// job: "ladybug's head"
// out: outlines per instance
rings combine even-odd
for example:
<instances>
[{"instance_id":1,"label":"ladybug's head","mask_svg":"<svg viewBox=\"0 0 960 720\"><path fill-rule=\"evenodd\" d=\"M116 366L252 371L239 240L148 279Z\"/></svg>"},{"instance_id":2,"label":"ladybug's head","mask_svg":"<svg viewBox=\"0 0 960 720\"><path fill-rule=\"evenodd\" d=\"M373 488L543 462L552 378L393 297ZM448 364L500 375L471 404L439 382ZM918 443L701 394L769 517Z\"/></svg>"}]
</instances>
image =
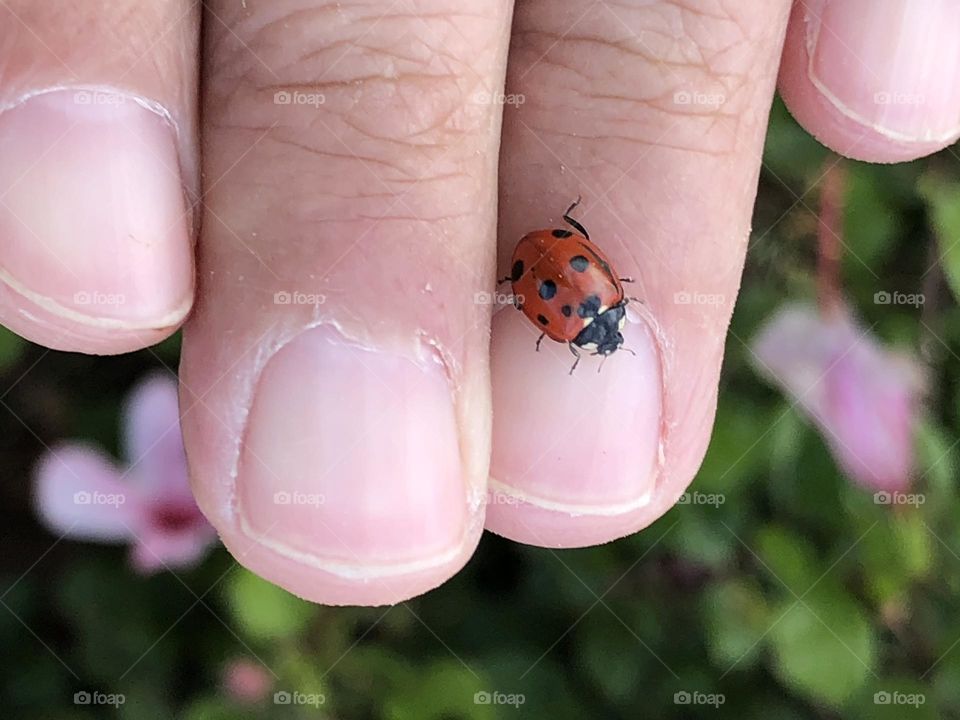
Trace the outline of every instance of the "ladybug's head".
<instances>
[{"instance_id":1,"label":"ladybug's head","mask_svg":"<svg viewBox=\"0 0 960 720\"><path fill-rule=\"evenodd\" d=\"M573 341L575 345L593 350L595 354L606 356L615 352L625 343L621 331L625 318L625 310L622 304L613 306L595 316L593 320L583 329Z\"/></svg>"},{"instance_id":2,"label":"ladybug's head","mask_svg":"<svg viewBox=\"0 0 960 720\"><path fill-rule=\"evenodd\" d=\"M603 356L609 355L617 351L624 344L624 338L617 328L617 330L608 335L605 341L597 345L596 353Z\"/></svg>"}]
</instances>

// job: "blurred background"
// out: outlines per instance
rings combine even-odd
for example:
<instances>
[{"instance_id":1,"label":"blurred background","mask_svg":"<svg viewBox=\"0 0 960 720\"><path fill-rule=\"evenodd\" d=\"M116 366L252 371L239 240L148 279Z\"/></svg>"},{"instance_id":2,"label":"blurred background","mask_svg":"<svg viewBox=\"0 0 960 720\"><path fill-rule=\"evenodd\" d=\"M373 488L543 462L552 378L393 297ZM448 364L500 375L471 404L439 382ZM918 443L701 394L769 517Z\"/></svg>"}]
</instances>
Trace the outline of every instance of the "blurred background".
<instances>
[{"instance_id":1,"label":"blurred background","mask_svg":"<svg viewBox=\"0 0 960 720\"><path fill-rule=\"evenodd\" d=\"M123 468L124 405L145 379L172 376L178 363L178 338L130 356L98 358L47 351L4 331L0 335L0 522L4 539L0 547L0 716L14 718L383 718L401 720L512 718L897 718L960 717L960 533L955 476L960 405L960 316L954 295L960 288L960 159L951 148L919 162L886 167L844 161L842 176L830 175L837 161L794 123L778 100L773 110L744 280L728 339L716 426L705 462L684 501L644 532L601 547L563 552L520 546L487 533L466 569L434 592L391 608L326 608L305 603L240 568L221 547L193 534L187 551L144 563L119 535L113 544L84 542L36 500L37 466L51 446L80 442L98 448ZM823 301L838 293L872 343L874 356L836 379L820 411L769 375L755 339L786 305ZM187 508L155 512L163 539L196 522ZM834 177L836 221L820 208L825 177ZM925 376L922 387L890 359L895 355ZM817 327L807 327L804 340L817 345Z\"/></svg>"}]
</instances>

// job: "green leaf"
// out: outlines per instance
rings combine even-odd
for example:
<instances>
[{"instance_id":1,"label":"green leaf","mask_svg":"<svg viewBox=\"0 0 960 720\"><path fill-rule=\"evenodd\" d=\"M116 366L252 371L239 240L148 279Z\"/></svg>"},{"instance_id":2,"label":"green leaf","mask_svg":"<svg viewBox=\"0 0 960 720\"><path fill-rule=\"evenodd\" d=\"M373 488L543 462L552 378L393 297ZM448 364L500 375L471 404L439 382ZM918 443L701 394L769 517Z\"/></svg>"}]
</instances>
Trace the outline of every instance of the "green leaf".
<instances>
[{"instance_id":1,"label":"green leaf","mask_svg":"<svg viewBox=\"0 0 960 720\"><path fill-rule=\"evenodd\" d=\"M629 700L643 680L641 673L654 659L649 654L641 655L646 652L640 643L618 622L610 622L612 615L605 613L590 614L576 629L577 647L586 673L603 694L613 702L622 703ZM631 657L638 656L631 662L619 662L617 658ZM648 635L643 635L644 642L649 643L653 641Z\"/></svg>"},{"instance_id":2,"label":"green leaf","mask_svg":"<svg viewBox=\"0 0 960 720\"><path fill-rule=\"evenodd\" d=\"M779 618L769 635L774 661L774 671L781 680L795 691L813 700L833 706L840 706L862 687L873 674L876 663L876 645L872 628L859 605L851 598L836 589L818 589L799 602L791 598L774 616Z\"/></svg>"},{"instance_id":3,"label":"green leaf","mask_svg":"<svg viewBox=\"0 0 960 720\"><path fill-rule=\"evenodd\" d=\"M924 523L923 516L917 512L890 513L883 511L881 517L862 538L858 552L859 561L862 566L867 585L879 605L905 596L915 581L927 575L930 571L935 549L933 545L935 539Z\"/></svg>"},{"instance_id":4,"label":"green leaf","mask_svg":"<svg viewBox=\"0 0 960 720\"><path fill-rule=\"evenodd\" d=\"M916 436L916 444L919 474L926 481L931 504L937 508L952 505L956 499L956 453L954 448L955 438L943 428L936 424L931 420L923 420L918 425Z\"/></svg>"},{"instance_id":5,"label":"green leaf","mask_svg":"<svg viewBox=\"0 0 960 720\"><path fill-rule=\"evenodd\" d=\"M766 459L769 437L766 433L769 423L768 413L741 397L734 400L720 400L710 444L703 462L691 489L706 493L719 493L732 496L755 475Z\"/></svg>"},{"instance_id":6,"label":"green leaf","mask_svg":"<svg viewBox=\"0 0 960 720\"><path fill-rule=\"evenodd\" d=\"M709 513L717 514L712 508L705 510L702 506L688 505L676 506L677 527L666 537L668 545L686 559L705 566L719 569L729 565L733 560L735 546L737 542L734 536L718 522L707 519Z\"/></svg>"},{"instance_id":7,"label":"green leaf","mask_svg":"<svg viewBox=\"0 0 960 720\"><path fill-rule=\"evenodd\" d=\"M258 640L280 639L293 636L304 630L316 609L313 605L301 599L245 570L238 570L228 583L226 592L227 602L234 616L246 633Z\"/></svg>"},{"instance_id":8,"label":"green leaf","mask_svg":"<svg viewBox=\"0 0 960 720\"><path fill-rule=\"evenodd\" d=\"M848 162L846 169L848 179L845 197L843 227L843 237L846 248L844 263L850 274L861 276L869 282L874 282L878 264L884 260L901 228L899 208L892 206L886 192L887 174L871 165Z\"/></svg>"},{"instance_id":9,"label":"green leaf","mask_svg":"<svg viewBox=\"0 0 960 720\"><path fill-rule=\"evenodd\" d=\"M391 720L438 720L442 718L455 717L467 720L491 720L523 706L526 699L522 694L522 689L486 687L485 682L477 677L467 668L455 661L439 661L417 674L415 682L398 688L395 694L385 704L385 717Z\"/></svg>"},{"instance_id":10,"label":"green leaf","mask_svg":"<svg viewBox=\"0 0 960 720\"><path fill-rule=\"evenodd\" d=\"M955 297L960 299L960 184L945 179L937 175L929 174L922 178L919 184L920 193L927 202L936 236L940 261L948 283Z\"/></svg>"},{"instance_id":11,"label":"green leaf","mask_svg":"<svg viewBox=\"0 0 960 720\"><path fill-rule=\"evenodd\" d=\"M801 596L816 581L820 573L816 569L817 559L815 549L804 537L783 527L775 526L766 526L757 533L754 540L754 549L765 567L765 571L773 575L772 579L779 590L789 591Z\"/></svg>"},{"instance_id":12,"label":"green leaf","mask_svg":"<svg viewBox=\"0 0 960 720\"><path fill-rule=\"evenodd\" d=\"M735 665L738 670L743 670L754 662L762 645L761 641L771 622L767 603L758 585L749 579L733 579L710 587L703 596L702 611L708 634L708 650L715 665L725 671Z\"/></svg>"}]
</instances>

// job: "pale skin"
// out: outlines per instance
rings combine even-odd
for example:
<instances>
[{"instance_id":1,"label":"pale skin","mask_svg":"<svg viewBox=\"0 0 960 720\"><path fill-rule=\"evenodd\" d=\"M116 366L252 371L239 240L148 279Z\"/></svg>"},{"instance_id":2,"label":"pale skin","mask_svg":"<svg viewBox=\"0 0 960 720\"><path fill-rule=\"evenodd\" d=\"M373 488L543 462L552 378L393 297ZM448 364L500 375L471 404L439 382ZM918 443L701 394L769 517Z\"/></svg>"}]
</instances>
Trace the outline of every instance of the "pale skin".
<instances>
[{"instance_id":1,"label":"pale skin","mask_svg":"<svg viewBox=\"0 0 960 720\"><path fill-rule=\"evenodd\" d=\"M415 596L445 582L469 560L484 527L520 542L559 548L603 543L646 528L672 506L697 471L711 432L726 329L739 287L769 108L777 82L791 109L808 130L841 154L876 162L907 161L946 147L960 134L960 61L952 35L959 13L952 2L907 5L904 0L770 0L594 3L590 0L509 2L211 2L204 8L205 46L198 50L199 11L187 1L52 4L6 0L0 11L0 319L18 333L55 349L116 354L152 345L186 322L181 375L182 424L196 500L239 562L306 599L336 604L383 604ZM568 348L546 340L536 353L537 328L511 308L491 316L490 294L523 233L552 225L579 194L577 215L644 303L623 331L631 354L617 353L596 373L597 358L585 358L571 378ZM76 88L105 95L76 100Z\"/></svg>"}]
</instances>

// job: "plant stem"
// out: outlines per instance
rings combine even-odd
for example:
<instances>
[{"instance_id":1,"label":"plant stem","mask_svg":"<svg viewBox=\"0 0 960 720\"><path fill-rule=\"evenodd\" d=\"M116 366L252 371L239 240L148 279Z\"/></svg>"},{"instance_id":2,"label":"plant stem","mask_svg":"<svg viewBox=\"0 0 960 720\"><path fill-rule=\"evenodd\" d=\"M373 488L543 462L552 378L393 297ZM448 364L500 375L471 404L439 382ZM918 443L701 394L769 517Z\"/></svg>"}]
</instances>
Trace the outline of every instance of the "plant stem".
<instances>
[{"instance_id":1,"label":"plant stem","mask_svg":"<svg viewBox=\"0 0 960 720\"><path fill-rule=\"evenodd\" d=\"M841 289L842 228L846 171L843 163L832 155L828 160L821 184L820 204L818 222L818 254L817 281L818 301L821 313L825 315L835 311L840 307L842 294Z\"/></svg>"}]
</instances>

